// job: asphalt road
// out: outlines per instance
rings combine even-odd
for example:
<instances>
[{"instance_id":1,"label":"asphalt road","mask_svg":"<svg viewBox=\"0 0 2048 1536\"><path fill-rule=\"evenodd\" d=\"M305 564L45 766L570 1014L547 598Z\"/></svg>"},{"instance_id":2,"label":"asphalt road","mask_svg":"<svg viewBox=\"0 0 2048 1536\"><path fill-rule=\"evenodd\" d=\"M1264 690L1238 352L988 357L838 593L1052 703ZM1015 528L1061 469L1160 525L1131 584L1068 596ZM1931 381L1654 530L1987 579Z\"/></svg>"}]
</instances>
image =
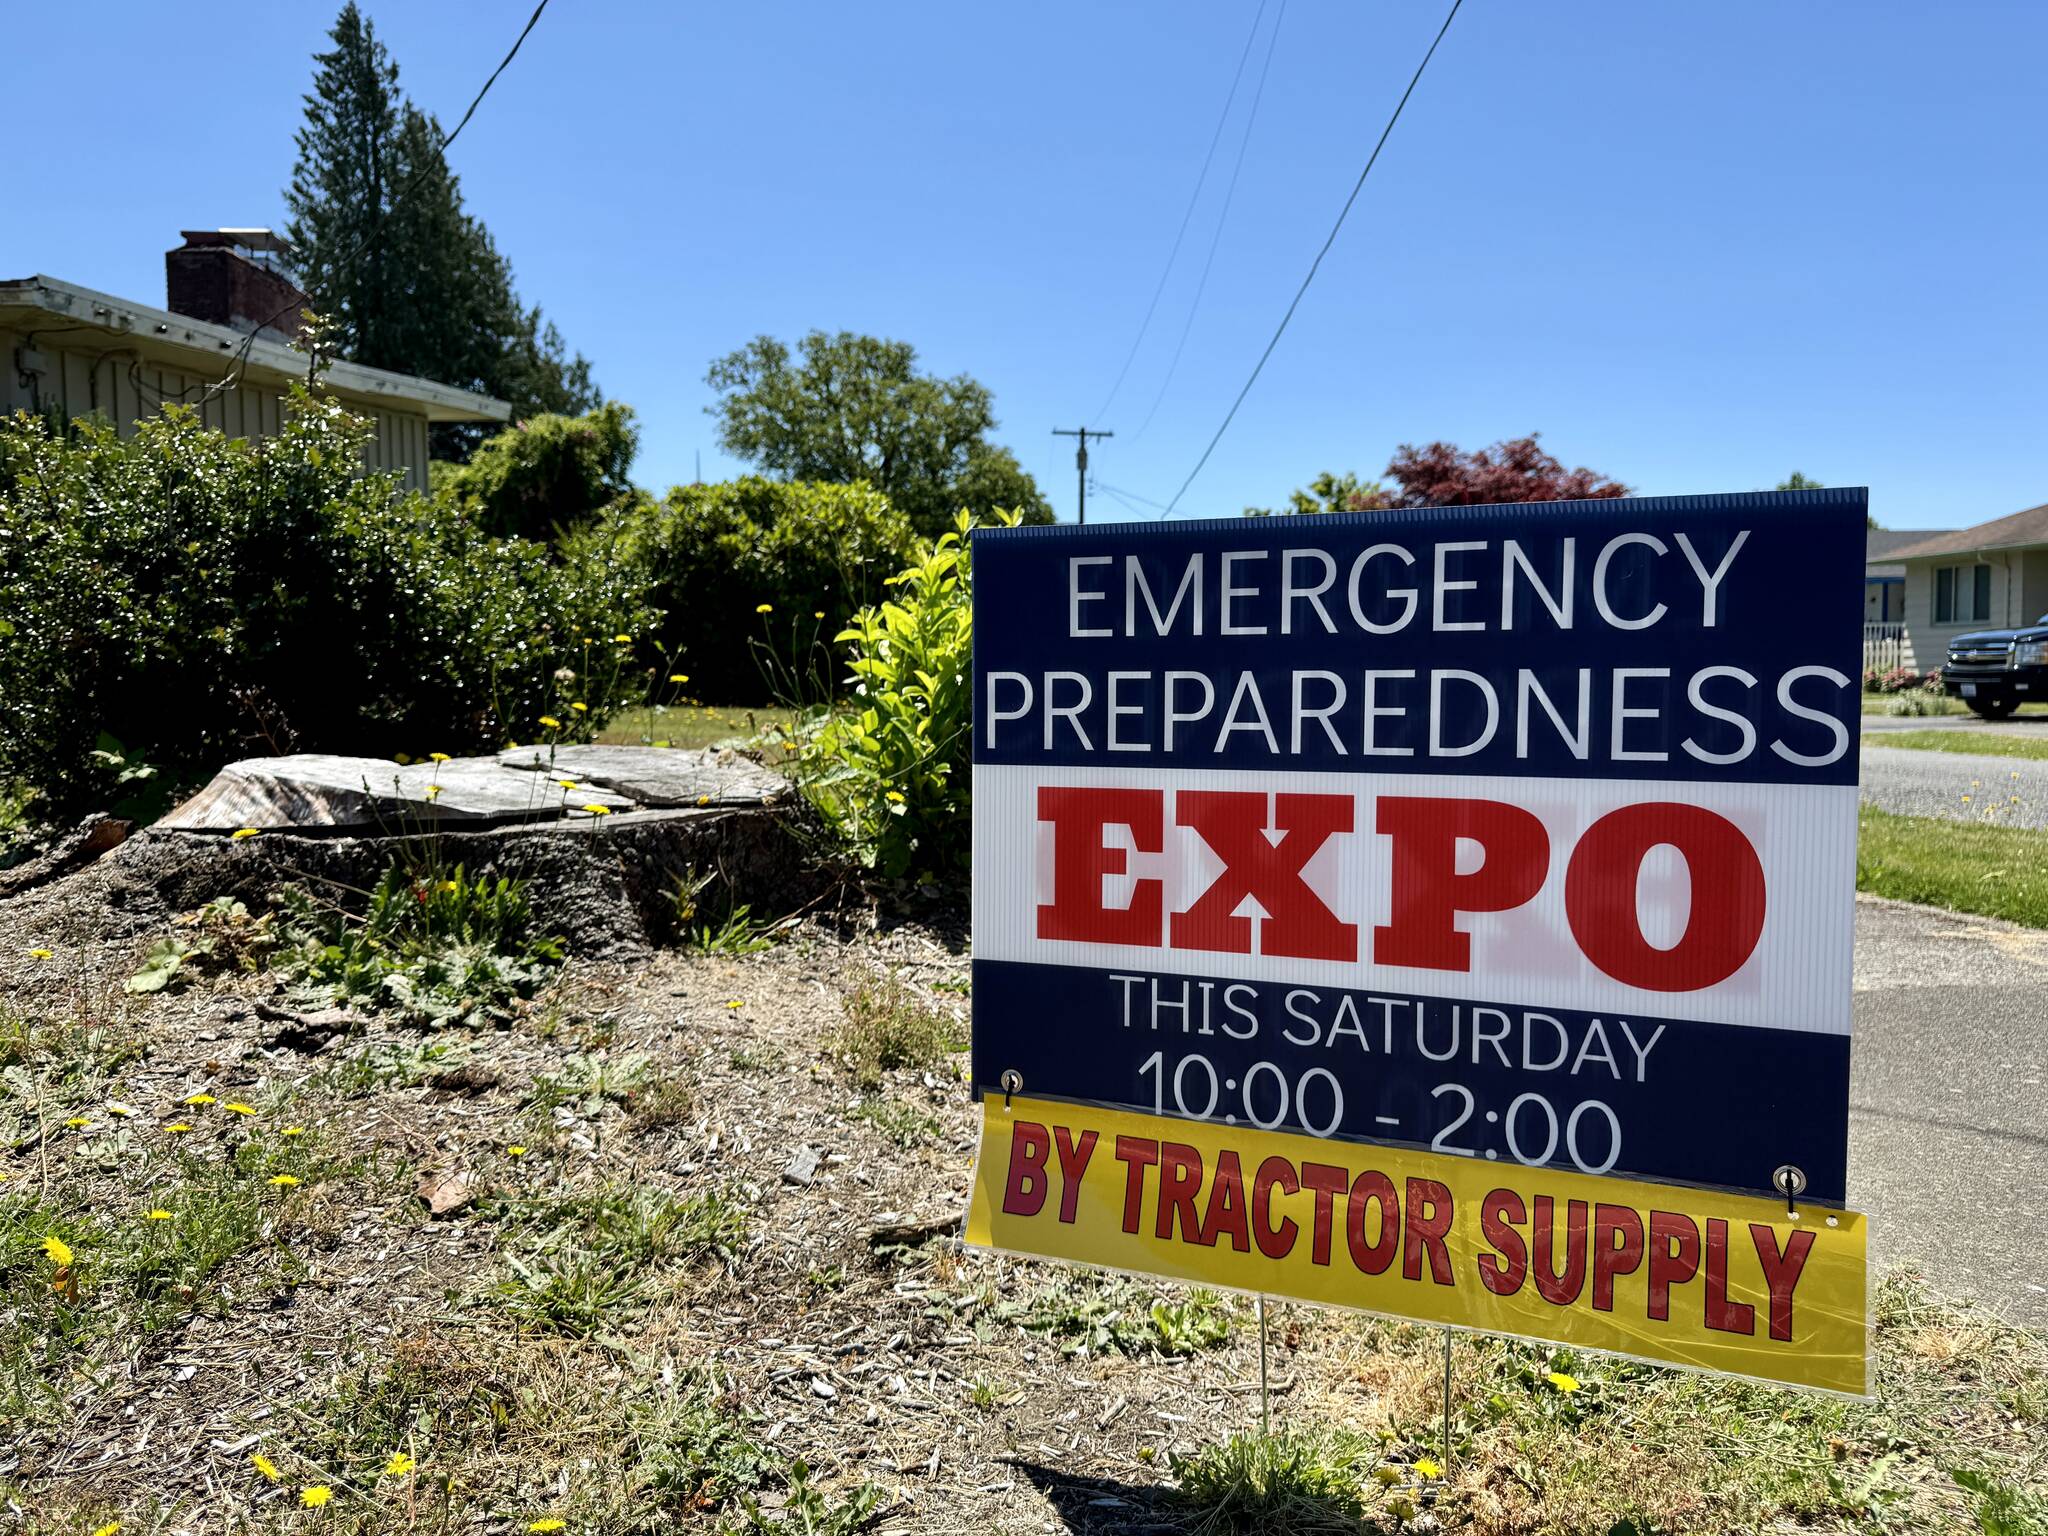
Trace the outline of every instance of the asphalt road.
<instances>
[{"instance_id":1,"label":"asphalt road","mask_svg":"<svg viewBox=\"0 0 2048 1536\"><path fill-rule=\"evenodd\" d=\"M1851 1089L1850 1204L1870 1216L1873 1270L1904 1262L1919 1264L1936 1293L1979 1300L2013 1321L2048 1327L2048 1268L2038 1260L2040 1228L2048 1218L2048 932L1859 897L1856 939L1855 1037Z\"/></svg>"},{"instance_id":2,"label":"asphalt road","mask_svg":"<svg viewBox=\"0 0 2048 1536\"><path fill-rule=\"evenodd\" d=\"M2048 827L2048 759L2028 759L1917 749L1895 749L1865 746L1861 752L1863 800L1899 814L1981 820L1987 811L2001 824L2038 828ZM2048 743L2048 719L2010 721L1994 724L1972 720L1899 718L1879 716L1864 719L1864 731L1874 736L1901 729L1936 729L1959 734L1988 732L2032 737Z\"/></svg>"}]
</instances>

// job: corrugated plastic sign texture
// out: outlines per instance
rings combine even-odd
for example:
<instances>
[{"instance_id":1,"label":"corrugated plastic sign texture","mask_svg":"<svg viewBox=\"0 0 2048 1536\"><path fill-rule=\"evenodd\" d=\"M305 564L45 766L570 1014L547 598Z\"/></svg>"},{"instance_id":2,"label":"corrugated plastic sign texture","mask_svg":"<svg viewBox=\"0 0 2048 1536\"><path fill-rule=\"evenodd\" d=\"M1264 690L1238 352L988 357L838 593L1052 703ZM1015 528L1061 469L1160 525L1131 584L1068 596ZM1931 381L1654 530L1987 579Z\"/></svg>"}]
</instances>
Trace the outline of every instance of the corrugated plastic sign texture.
<instances>
[{"instance_id":1,"label":"corrugated plastic sign texture","mask_svg":"<svg viewBox=\"0 0 2048 1536\"><path fill-rule=\"evenodd\" d=\"M1153 525L990 530L975 536L975 1083L987 1095L1013 1070L1031 1097L1250 1130L1409 1148L1441 1158L1769 1195L1779 1166L1801 1169L1810 1201L1839 1206L1845 1179L1865 493L1839 490Z\"/></svg>"}]
</instances>

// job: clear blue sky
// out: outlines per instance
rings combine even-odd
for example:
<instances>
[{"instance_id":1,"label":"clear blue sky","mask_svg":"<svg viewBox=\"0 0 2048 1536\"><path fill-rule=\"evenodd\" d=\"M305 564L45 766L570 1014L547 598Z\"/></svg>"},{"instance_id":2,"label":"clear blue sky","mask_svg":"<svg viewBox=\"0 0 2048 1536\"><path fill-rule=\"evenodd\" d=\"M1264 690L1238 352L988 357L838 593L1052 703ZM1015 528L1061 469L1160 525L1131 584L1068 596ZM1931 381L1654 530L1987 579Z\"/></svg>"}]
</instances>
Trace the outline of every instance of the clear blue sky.
<instances>
[{"instance_id":1,"label":"clear blue sky","mask_svg":"<svg viewBox=\"0 0 2048 1536\"><path fill-rule=\"evenodd\" d=\"M1398 442L1445 437L1469 447L1536 429L1554 452L1656 494L1756 488L1798 469L1831 484L1867 483L1888 526L1964 525L2047 500L2048 290L2040 60L2048 49L2048 7L1885 3L1553 4L1468 0L1279 350L1182 509L1210 515L1275 501L1323 467L1377 473ZM755 334L848 328L911 340L932 370L971 373L993 389L1004 440L1072 518L1072 445L1048 432L1085 421L1118 432L1096 455L1098 481L1164 502L1182 482L1265 343L1444 10L1437 0L1289 3L1229 219L1177 374L1142 437L1211 236L1266 41L1261 38L1155 326L1112 408L1095 420L1149 301L1246 39L1254 4L698 5L557 0L451 152L470 204L609 394L640 410L645 484L732 473L704 413L706 363ZM280 223L301 97L333 10L319 3L246 7L197 23L188 8L101 0L91 28L12 70L0 277L40 272L161 304L164 252L180 227ZM527 17L525 2L426 5L367 0L413 97L450 126Z\"/></svg>"}]
</instances>

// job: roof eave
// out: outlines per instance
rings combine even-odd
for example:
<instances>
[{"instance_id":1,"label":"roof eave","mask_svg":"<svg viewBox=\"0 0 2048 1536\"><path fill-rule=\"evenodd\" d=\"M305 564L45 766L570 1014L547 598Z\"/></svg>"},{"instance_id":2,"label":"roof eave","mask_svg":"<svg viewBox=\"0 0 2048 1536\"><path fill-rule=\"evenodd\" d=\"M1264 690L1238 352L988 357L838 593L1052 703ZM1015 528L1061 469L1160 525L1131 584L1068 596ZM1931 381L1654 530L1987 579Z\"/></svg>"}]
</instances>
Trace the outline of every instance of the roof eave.
<instances>
[{"instance_id":1,"label":"roof eave","mask_svg":"<svg viewBox=\"0 0 2048 1536\"><path fill-rule=\"evenodd\" d=\"M304 377L305 355L277 341L124 300L39 274L23 280L0 280L0 319L11 309L37 312L133 339L137 346L180 353L182 366L225 378L230 360L247 348L244 374L253 380L279 386ZM400 402L420 409L429 422L506 422L512 413L509 402L427 380L348 362L334 362L323 375L324 386L344 402L373 405Z\"/></svg>"}]
</instances>

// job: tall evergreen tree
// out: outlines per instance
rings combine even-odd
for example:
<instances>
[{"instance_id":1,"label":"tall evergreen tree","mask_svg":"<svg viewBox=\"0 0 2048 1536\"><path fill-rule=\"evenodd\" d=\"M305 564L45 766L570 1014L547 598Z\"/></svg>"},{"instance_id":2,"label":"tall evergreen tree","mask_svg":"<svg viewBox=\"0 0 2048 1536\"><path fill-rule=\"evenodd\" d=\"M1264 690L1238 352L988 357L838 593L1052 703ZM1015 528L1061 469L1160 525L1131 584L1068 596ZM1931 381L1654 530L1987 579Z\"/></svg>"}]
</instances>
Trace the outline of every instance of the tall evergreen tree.
<instances>
[{"instance_id":1,"label":"tall evergreen tree","mask_svg":"<svg viewBox=\"0 0 2048 1536\"><path fill-rule=\"evenodd\" d=\"M578 414L601 402L586 359L570 354L556 328L515 293L511 268L484 226L464 209L459 182L447 164L439 122L404 98L388 51L351 0L332 29L333 50L314 55L317 71L296 142L298 157L286 195L296 274L319 310L335 322L341 355L358 362L505 398L519 418L547 412ZM482 429L458 425L435 428L435 452L440 456L466 458Z\"/></svg>"}]
</instances>

